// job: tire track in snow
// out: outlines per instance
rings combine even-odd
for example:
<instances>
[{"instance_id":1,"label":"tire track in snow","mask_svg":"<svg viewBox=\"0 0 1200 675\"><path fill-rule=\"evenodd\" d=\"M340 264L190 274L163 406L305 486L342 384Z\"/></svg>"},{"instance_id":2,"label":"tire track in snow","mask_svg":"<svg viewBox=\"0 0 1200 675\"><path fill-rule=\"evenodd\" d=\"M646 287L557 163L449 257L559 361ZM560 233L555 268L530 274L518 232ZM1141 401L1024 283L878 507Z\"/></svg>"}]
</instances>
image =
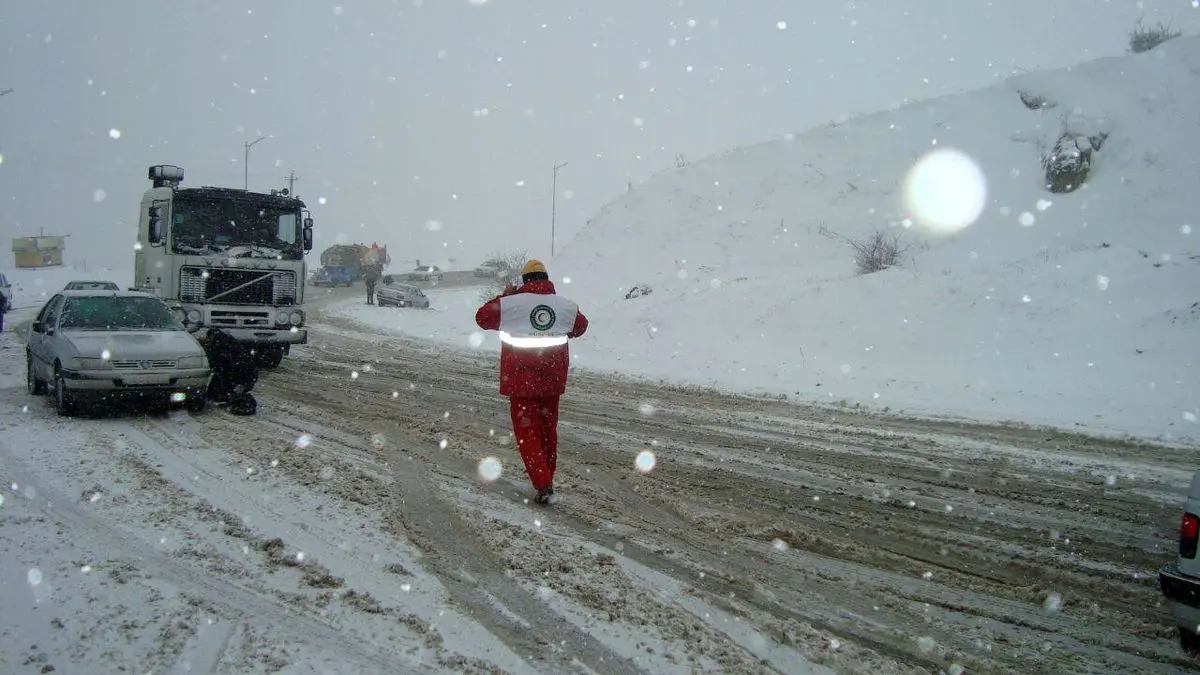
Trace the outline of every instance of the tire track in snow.
<instances>
[{"instance_id":1,"label":"tire track in snow","mask_svg":"<svg viewBox=\"0 0 1200 675\"><path fill-rule=\"evenodd\" d=\"M971 656L992 669L1017 662L1158 670L1186 662L1167 638L1171 623L1152 585L1139 576L1163 561L1176 506L1163 501L1180 490L1171 477L1195 463L1196 451L1033 428L878 416L851 410L814 407L577 373L564 404L564 439L579 422L604 433L585 455L616 469L651 438L663 439L660 455L686 465L675 472L656 471L647 480L654 503L671 505L699 530L711 531L701 550L735 552L749 571L775 527L800 550L832 562L835 573L814 584L788 583L784 589L808 608L823 588L839 589L878 617L875 606L897 616L902 647L918 658L933 659L948 645L965 645L957 656ZM430 436L445 434L468 443L486 443L487 422L505 428L494 387L494 362L405 338L386 342L396 347L380 354L376 337L336 339L336 349L353 360L376 362L373 377L355 381L356 409L344 409L360 419L391 414L431 421L442 410L468 409L472 417L447 424L414 424ZM389 406L382 396L397 380L419 384L418 393ZM953 638L930 654L921 653L916 637L932 632L930 625ZM1061 593L1066 611L1048 616L1041 602L1050 591ZM633 510L619 507L605 514L622 523L645 523ZM1121 476L1117 489L1104 488L1097 466ZM650 418L633 412L637 401L651 401L658 409ZM319 376L344 382L349 363ZM338 396L319 396L319 405L342 409ZM1127 471L1150 476L1149 482L1126 479ZM937 583L920 583L928 570ZM855 583L860 572L869 583Z\"/></svg>"},{"instance_id":2,"label":"tire track in snow","mask_svg":"<svg viewBox=\"0 0 1200 675\"><path fill-rule=\"evenodd\" d=\"M33 487L36 496L31 499L37 509L50 518L64 523L70 527L96 535L96 556L119 560L133 559L144 572L167 581L181 590L200 598L221 610L226 616L270 625L274 631L288 634L302 642L319 644L337 652L346 663L368 668L375 672L385 672L403 658L400 654L364 649L362 643L349 638L341 631L252 587L205 573L156 549L149 543L73 506L73 502L41 482L35 480L8 444L0 439L0 468L11 482ZM410 663L418 672L437 672L417 663Z\"/></svg>"},{"instance_id":3,"label":"tire track in snow","mask_svg":"<svg viewBox=\"0 0 1200 675\"><path fill-rule=\"evenodd\" d=\"M427 555L426 562L461 606L477 610L473 617L516 651L546 662L553 672L580 671L580 664L595 672L629 675L641 672L629 659L609 649L593 637L554 615L552 611L498 570L504 567L454 511L430 486L430 476L422 467L425 458L392 450L396 525ZM496 598L503 607L491 603L489 596ZM513 615L519 618L519 623L513 621Z\"/></svg>"}]
</instances>

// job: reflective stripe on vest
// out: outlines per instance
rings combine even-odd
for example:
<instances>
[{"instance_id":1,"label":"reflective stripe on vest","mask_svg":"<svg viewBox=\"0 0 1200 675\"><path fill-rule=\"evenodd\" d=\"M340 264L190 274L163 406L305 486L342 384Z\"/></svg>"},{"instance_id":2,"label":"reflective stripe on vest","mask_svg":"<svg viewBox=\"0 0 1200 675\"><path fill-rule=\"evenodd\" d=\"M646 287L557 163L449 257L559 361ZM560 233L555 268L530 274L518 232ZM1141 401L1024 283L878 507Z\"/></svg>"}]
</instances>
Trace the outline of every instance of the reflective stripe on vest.
<instances>
[{"instance_id":1,"label":"reflective stripe on vest","mask_svg":"<svg viewBox=\"0 0 1200 675\"><path fill-rule=\"evenodd\" d=\"M572 301L561 296L526 293L519 293L500 298L501 310L499 332L501 341L515 348L542 348L567 344L567 335L573 328L578 312L578 306Z\"/></svg>"},{"instance_id":2,"label":"reflective stripe on vest","mask_svg":"<svg viewBox=\"0 0 1200 675\"><path fill-rule=\"evenodd\" d=\"M502 331L499 334L500 340L504 343L514 347L528 349L549 347L567 344L568 340L567 336L528 336L522 337L514 336Z\"/></svg>"}]
</instances>

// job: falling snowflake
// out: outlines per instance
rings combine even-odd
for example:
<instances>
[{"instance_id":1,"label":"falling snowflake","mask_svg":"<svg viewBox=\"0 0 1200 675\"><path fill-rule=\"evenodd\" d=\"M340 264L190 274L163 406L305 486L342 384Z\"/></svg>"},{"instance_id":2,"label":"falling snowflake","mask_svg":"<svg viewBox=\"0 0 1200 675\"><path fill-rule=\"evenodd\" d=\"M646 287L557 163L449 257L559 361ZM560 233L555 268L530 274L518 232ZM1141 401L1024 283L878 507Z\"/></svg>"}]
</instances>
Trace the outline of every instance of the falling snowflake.
<instances>
[{"instance_id":1,"label":"falling snowflake","mask_svg":"<svg viewBox=\"0 0 1200 675\"><path fill-rule=\"evenodd\" d=\"M109 129L109 134L110 138L115 139L119 139L123 133L121 131L115 128Z\"/></svg>"},{"instance_id":2,"label":"falling snowflake","mask_svg":"<svg viewBox=\"0 0 1200 675\"><path fill-rule=\"evenodd\" d=\"M787 22L785 21L778 21L776 24L776 28L781 31L786 30L787 28Z\"/></svg>"},{"instance_id":3,"label":"falling snowflake","mask_svg":"<svg viewBox=\"0 0 1200 675\"><path fill-rule=\"evenodd\" d=\"M502 465L499 459L491 455L480 460L477 471L480 480L486 483L492 483L499 479L502 474Z\"/></svg>"},{"instance_id":4,"label":"falling snowflake","mask_svg":"<svg viewBox=\"0 0 1200 675\"><path fill-rule=\"evenodd\" d=\"M654 453L648 450L643 450L636 455L635 462L635 466L636 470L642 473L647 473L654 469L656 462L656 457Z\"/></svg>"},{"instance_id":5,"label":"falling snowflake","mask_svg":"<svg viewBox=\"0 0 1200 675\"><path fill-rule=\"evenodd\" d=\"M1050 593L1045 599L1043 603L1044 609L1049 612L1053 612L1057 611L1061 608L1062 600L1061 596L1057 593Z\"/></svg>"}]
</instances>

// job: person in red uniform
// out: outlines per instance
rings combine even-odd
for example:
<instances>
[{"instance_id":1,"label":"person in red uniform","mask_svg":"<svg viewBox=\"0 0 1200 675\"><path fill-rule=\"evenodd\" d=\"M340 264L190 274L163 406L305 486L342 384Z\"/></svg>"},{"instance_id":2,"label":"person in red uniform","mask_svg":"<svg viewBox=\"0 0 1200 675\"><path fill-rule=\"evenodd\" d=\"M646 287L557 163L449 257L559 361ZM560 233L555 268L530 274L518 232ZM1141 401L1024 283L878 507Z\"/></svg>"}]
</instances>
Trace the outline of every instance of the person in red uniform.
<instances>
[{"instance_id":1,"label":"person in red uniform","mask_svg":"<svg viewBox=\"0 0 1200 675\"><path fill-rule=\"evenodd\" d=\"M568 339L581 337L587 331L588 321L575 302L557 294L542 262L531 259L522 270L522 283L519 288L508 284L502 293L480 307L476 314L476 322L482 330L498 330L501 341L500 372L500 393L509 398L513 430L526 471L536 492L534 501L539 504L554 503L553 481L557 463L557 431L560 398L566 391L569 361Z\"/></svg>"}]
</instances>

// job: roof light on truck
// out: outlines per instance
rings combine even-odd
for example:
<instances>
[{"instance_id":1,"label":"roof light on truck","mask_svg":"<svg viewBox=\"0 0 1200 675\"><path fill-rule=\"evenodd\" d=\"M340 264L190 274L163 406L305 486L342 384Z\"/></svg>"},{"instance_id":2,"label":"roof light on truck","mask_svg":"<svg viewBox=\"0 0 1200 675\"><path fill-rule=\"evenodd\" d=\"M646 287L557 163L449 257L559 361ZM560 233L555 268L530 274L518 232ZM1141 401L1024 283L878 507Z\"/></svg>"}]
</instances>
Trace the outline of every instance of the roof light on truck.
<instances>
[{"instance_id":1,"label":"roof light on truck","mask_svg":"<svg viewBox=\"0 0 1200 675\"><path fill-rule=\"evenodd\" d=\"M1184 513L1182 517L1180 529L1179 556L1186 559L1193 559L1196 557L1198 542L1200 538L1200 519L1195 514L1189 513Z\"/></svg>"},{"instance_id":2,"label":"roof light on truck","mask_svg":"<svg viewBox=\"0 0 1200 675\"><path fill-rule=\"evenodd\" d=\"M184 170L180 167L172 165L155 165L148 168L148 177L153 183L154 187L175 186L182 182L184 178Z\"/></svg>"}]
</instances>

